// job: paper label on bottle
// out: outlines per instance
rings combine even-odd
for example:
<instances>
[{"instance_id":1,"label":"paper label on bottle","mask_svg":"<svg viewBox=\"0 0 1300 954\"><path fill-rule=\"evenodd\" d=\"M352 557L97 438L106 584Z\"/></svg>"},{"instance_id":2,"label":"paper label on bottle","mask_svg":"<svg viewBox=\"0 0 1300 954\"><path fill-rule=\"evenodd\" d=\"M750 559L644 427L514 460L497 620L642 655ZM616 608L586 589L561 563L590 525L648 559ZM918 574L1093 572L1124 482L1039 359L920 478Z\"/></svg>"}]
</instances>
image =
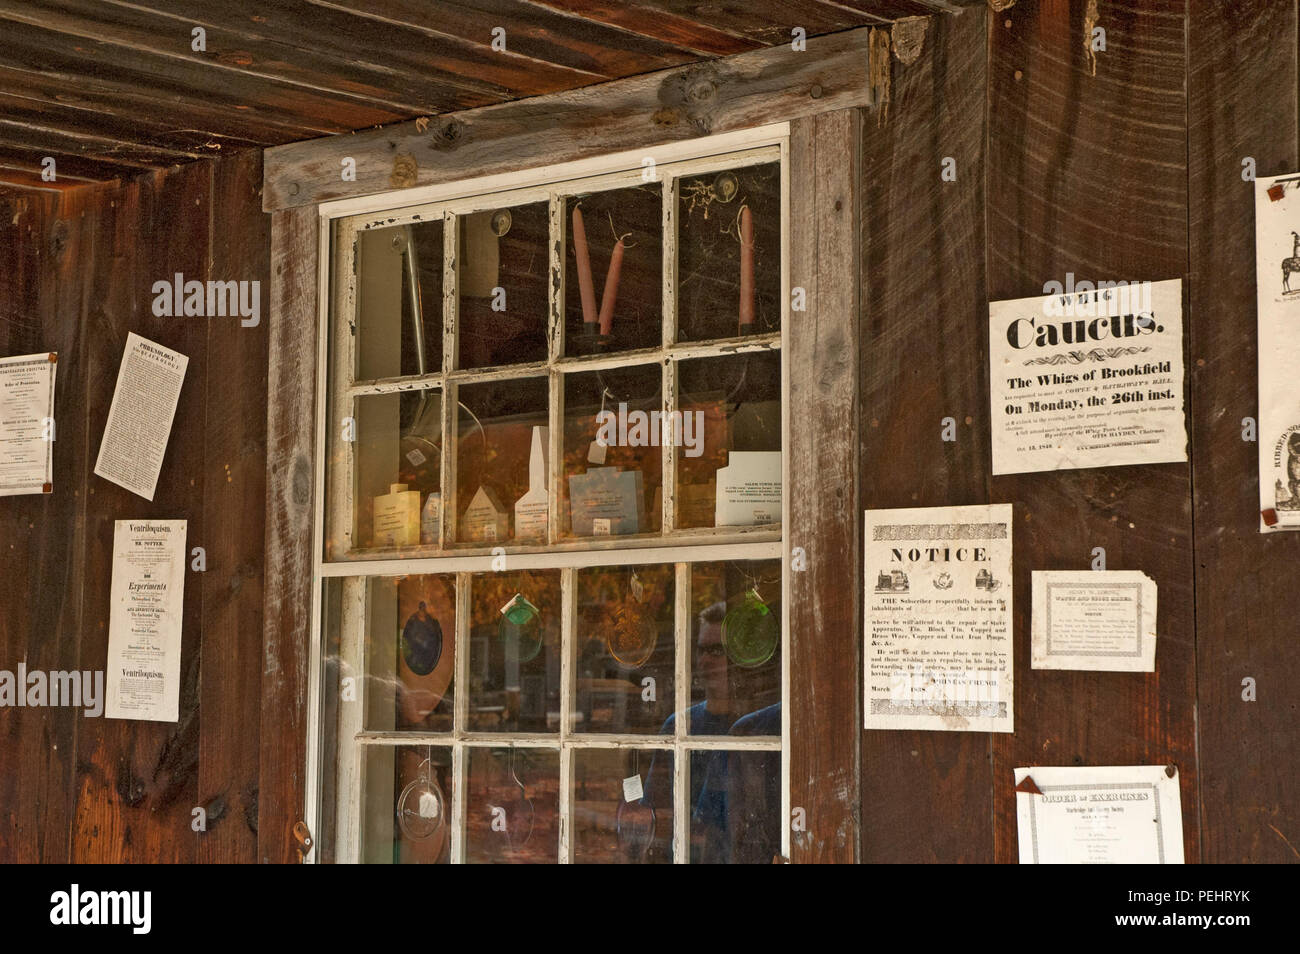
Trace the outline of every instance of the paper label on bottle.
<instances>
[{"instance_id":1,"label":"paper label on bottle","mask_svg":"<svg viewBox=\"0 0 1300 954\"><path fill-rule=\"evenodd\" d=\"M623 780L623 788L624 798L626 802L631 802L640 800L644 795L642 778L638 775L633 775Z\"/></svg>"},{"instance_id":2,"label":"paper label on bottle","mask_svg":"<svg viewBox=\"0 0 1300 954\"><path fill-rule=\"evenodd\" d=\"M593 518L592 525L592 535L611 535L611 520L608 518Z\"/></svg>"},{"instance_id":3,"label":"paper label on bottle","mask_svg":"<svg viewBox=\"0 0 1300 954\"><path fill-rule=\"evenodd\" d=\"M428 458L418 449L414 448L405 455L407 460L414 466L418 467L425 463Z\"/></svg>"}]
</instances>

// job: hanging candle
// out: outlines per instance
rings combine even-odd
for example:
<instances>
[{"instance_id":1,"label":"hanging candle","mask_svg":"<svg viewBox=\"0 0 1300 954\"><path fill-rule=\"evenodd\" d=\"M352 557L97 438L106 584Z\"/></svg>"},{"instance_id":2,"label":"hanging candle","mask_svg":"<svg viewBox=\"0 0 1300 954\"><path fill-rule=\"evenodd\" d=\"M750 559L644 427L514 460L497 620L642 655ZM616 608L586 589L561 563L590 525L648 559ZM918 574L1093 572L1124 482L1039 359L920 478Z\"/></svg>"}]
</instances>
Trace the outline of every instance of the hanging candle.
<instances>
[{"instance_id":1,"label":"hanging candle","mask_svg":"<svg viewBox=\"0 0 1300 954\"><path fill-rule=\"evenodd\" d=\"M741 248L739 290L739 325L740 333L746 333L754 320L754 253L752 213L746 204L740 211L740 228Z\"/></svg>"},{"instance_id":2,"label":"hanging candle","mask_svg":"<svg viewBox=\"0 0 1300 954\"><path fill-rule=\"evenodd\" d=\"M625 245L621 236L613 249L605 284L599 318L599 328L601 336L606 336L610 334L612 326L612 320L618 288Z\"/></svg>"},{"instance_id":3,"label":"hanging candle","mask_svg":"<svg viewBox=\"0 0 1300 954\"><path fill-rule=\"evenodd\" d=\"M580 207L575 205L572 214L573 240L583 315L584 326L595 326L597 319L593 278L583 216ZM593 330L585 327L587 331Z\"/></svg>"}]
</instances>

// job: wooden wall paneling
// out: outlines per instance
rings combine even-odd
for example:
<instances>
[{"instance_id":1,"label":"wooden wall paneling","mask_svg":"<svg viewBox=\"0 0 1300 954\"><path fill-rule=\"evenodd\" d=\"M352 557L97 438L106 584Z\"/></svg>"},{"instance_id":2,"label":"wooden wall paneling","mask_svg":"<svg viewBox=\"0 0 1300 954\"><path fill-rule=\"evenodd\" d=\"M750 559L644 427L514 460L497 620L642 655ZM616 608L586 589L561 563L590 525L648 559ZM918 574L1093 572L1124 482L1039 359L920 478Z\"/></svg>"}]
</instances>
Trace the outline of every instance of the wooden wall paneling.
<instances>
[{"instance_id":1,"label":"wooden wall paneling","mask_svg":"<svg viewBox=\"0 0 1300 954\"><path fill-rule=\"evenodd\" d=\"M84 305L85 284L77 279L83 266L75 256L92 254L86 233L94 223L83 218L86 194L75 197L37 196L0 201L0 354L13 355L57 351L60 357L55 389L54 494L0 498L0 585L7 611L0 614L0 668L16 673L21 662L31 671L79 669L80 606L76 594L81 571L80 476L84 463L84 427L76 379L80 366L81 330L66 320ZM67 862L72 797L77 709L44 708L0 709L0 748L5 754L5 771L0 772L0 856L9 862ZM72 221L57 217L71 212Z\"/></svg>"},{"instance_id":2,"label":"wooden wall paneling","mask_svg":"<svg viewBox=\"0 0 1300 954\"><path fill-rule=\"evenodd\" d=\"M395 156L410 155L418 168L412 186L442 183L652 146L870 103L867 29L809 39L806 52L794 52L786 45L547 96L441 116L432 123L414 121L380 129L267 149L264 207L269 210L307 206L327 200L391 192ZM356 160L356 182L341 181L341 160L349 155Z\"/></svg>"},{"instance_id":3,"label":"wooden wall paneling","mask_svg":"<svg viewBox=\"0 0 1300 954\"><path fill-rule=\"evenodd\" d=\"M1296 685L1300 683L1300 657L1296 651L1297 624L1291 600L1293 569L1300 564L1300 533L1259 534L1256 445L1242 440L1242 418L1257 417L1257 378L1254 183L1243 180L1243 158L1254 157L1259 177L1295 172L1300 164L1300 144L1297 140L1297 6L1254 0L1230 6L1192 0L1188 39L1190 266L1189 293L1195 526L1197 649L1203 860L1210 863L1295 862L1300 859L1300 799L1294 766L1300 761ZM1242 701L1243 678L1256 679L1257 702Z\"/></svg>"},{"instance_id":4,"label":"wooden wall paneling","mask_svg":"<svg viewBox=\"0 0 1300 954\"><path fill-rule=\"evenodd\" d=\"M207 571L189 578L202 587L203 615L198 785L199 803L207 808L207 832L199 837L198 861L251 862L257 860L257 829L264 572L266 465L267 347L269 331L269 294L270 217L261 211L261 152L245 152L214 163L211 214L211 276L213 280L259 282L259 324L245 327L240 318L210 318L207 322L207 379L203 413L204 535L190 544L206 548Z\"/></svg>"},{"instance_id":5,"label":"wooden wall paneling","mask_svg":"<svg viewBox=\"0 0 1300 954\"><path fill-rule=\"evenodd\" d=\"M895 58L887 120L878 122L878 109L868 113L863 128L863 306L861 345L861 476L863 509L964 505L989 502L990 459L987 414L985 245L986 9L972 8L955 17L932 17L920 58L906 67ZM991 741L989 733L862 730L863 861L876 862L990 862L993 857L990 775ZM941 441L942 418L952 416L957 421L957 441ZM955 161L955 182L941 179L945 158Z\"/></svg>"},{"instance_id":6,"label":"wooden wall paneling","mask_svg":"<svg viewBox=\"0 0 1300 954\"><path fill-rule=\"evenodd\" d=\"M1190 467L1184 463L1026 474L992 478L992 500L1015 506L1016 733L994 736L993 792L996 860L1010 863L1018 858L1013 770L1016 766L1175 764L1181 774L1185 852L1189 861L1199 858L1198 775L1195 759L1195 665L1192 579ZM1048 280L1149 280L1183 277L1187 267L1185 80L1185 10L1181 0L1107 2L1097 25L1106 29L1107 51L1097 53L1095 77L1085 62L1082 1L1046 0L1039 4L1020 4L990 17L989 138L987 161L988 294L991 301L1039 295ZM1086 569L1095 546L1105 547L1109 569L1140 569L1158 583L1159 607L1156 671L1152 674L1035 671L1030 668L1030 572L1035 569ZM977 426L987 432L987 416Z\"/></svg>"},{"instance_id":7,"label":"wooden wall paneling","mask_svg":"<svg viewBox=\"0 0 1300 954\"><path fill-rule=\"evenodd\" d=\"M788 547L804 549L807 569L790 573L789 639L790 761L790 807L804 810L807 830L791 832L790 859L795 862L854 862L859 844L858 766L860 606L861 565L857 483L858 223L861 196L860 117L858 110L842 110L793 122L790 143L790 286L805 288L807 310L788 313L786 364L790 382L789 512Z\"/></svg>"},{"instance_id":8,"label":"wooden wall paneling","mask_svg":"<svg viewBox=\"0 0 1300 954\"><path fill-rule=\"evenodd\" d=\"M291 826L302 818L305 792L307 673L311 627L313 560L312 541L314 482L313 459L317 321L318 216L314 208L278 212L272 217L267 444L264 651L262 675L258 855L262 862L290 862L298 860Z\"/></svg>"},{"instance_id":9,"label":"wooden wall paneling","mask_svg":"<svg viewBox=\"0 0 1300 954\"><path fill-rule=\"evenodd\" d=\"M115 211L113 228L97 236L98 254L111 255L95 309L78 323L86 336L87 357L83 387L88 410L86 568L82 586L82 659L102 669L107 658L114 521L129 518L187 519L187 544L204 538L203 410L206 386L206 318L153 316L151 286L178 273L202 281L208 276L211 165L194 163L144 177L105 197ZM98 719L82 720L78 739L78 800L71 859L78 862L192 862L197 856L198 835L191 830L192 809L198 805L197 766L199 755L198 685L203 598L203 580L187 568L182 641L179 721L172 723ZM92 473L129 330L190 357L154 500L150 502Z\"/></svg>"}]
</instances>

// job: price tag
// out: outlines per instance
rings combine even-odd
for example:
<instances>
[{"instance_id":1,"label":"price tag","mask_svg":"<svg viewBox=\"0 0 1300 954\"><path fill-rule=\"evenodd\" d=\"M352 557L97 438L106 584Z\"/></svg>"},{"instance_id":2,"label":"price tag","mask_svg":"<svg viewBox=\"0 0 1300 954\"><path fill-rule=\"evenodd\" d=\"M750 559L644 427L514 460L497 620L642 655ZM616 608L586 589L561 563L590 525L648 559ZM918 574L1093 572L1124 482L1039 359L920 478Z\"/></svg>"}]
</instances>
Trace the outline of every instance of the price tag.
<instances>
[{"instance_id":1,"label":"price tag","mask_svg":"<svg viewBox=\"0 0 1300 954\"><path fill-rule=\"evenodd\" d=\"M592 525L592 531L593 535L611 535L611 518L593 518Z\"/></svg>"},{"instance_id":2,"label":"price tag","mask_svg":"<svg viewBox=\"0 0 1300 954\"><path fill-rule=\"evenodd\" d=\"M594 440L589 447L588 462L598 465L604 465L606 457L606 445L598 440Z\"/></svg>"},{"instance_id":3,"label":"price tag","mask_svg":"<svg viewBox=\"0 0 1300 954\"><path fill-rule=\"evenodd\" d=\"M419 449L414 448L405 455L407 460L414 466L418 467L425 463L427 458Z\"/></svg>"},{"instance_id":4,"label":"price tag","mask_svg":"<svg viewBox=\"0 0 1300 954\"><path fill-rule=\"evenodd\" d=\"M438 799L430 792L425 792L420 795L418 810L420 817L425 818L437 818L439 814Z\"/></svg>"},{"instance_id":5,"label":"price tag","mask_svg":"<svg viewBox=\"0 0 1300 954\"><path fill-rule=\"evenodd\" d=\"M631 802L640 800L644 794L642 779L639 775L633 775L623 780L623 789L624 797L626 802Z\"/></svg>"}]
</instances>

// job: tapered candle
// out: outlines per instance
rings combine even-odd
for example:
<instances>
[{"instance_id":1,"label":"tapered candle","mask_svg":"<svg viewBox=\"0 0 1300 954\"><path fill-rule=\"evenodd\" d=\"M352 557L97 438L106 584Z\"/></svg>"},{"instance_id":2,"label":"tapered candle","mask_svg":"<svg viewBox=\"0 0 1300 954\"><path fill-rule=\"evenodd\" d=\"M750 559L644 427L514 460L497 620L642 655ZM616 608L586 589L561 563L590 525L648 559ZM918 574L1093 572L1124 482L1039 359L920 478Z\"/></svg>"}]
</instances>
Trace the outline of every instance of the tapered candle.
<instances>
[{"instance_id":1,"label":"tapered candle","mask_svg":"<svg viewBox=\"0 0 1300 954\"><path fill-rule=\"evenodd\" d=\"M621 237L614 247L611 258L604 289L599 317L599 329L602 336L609 336L612 326L612 320L621 270L621 266L625 245Z\"/></svg>"},{"instance_id":2,"label":"tapered candle","mask_svg":"<svg viewBox=\"0 0 1300 954\"><path fill-rule=\"evenodd\" d=\"M593 279L584 222L580 207L575 206L572 213L573 239L584 325L595 325L597 318Z\"/></svg>"},{"instance_id":3,"label":"tapered candle","mask_svg":"<svg viewBox=\"0 0 1300 954\"><path fill-rule=\"evenodd\" d=\"M754 289L753 226L750 208L746 205L742 207L740 214L741 252L739 288L739 325L742 331L754 322Z\"/></svg>"}]
</instances>

